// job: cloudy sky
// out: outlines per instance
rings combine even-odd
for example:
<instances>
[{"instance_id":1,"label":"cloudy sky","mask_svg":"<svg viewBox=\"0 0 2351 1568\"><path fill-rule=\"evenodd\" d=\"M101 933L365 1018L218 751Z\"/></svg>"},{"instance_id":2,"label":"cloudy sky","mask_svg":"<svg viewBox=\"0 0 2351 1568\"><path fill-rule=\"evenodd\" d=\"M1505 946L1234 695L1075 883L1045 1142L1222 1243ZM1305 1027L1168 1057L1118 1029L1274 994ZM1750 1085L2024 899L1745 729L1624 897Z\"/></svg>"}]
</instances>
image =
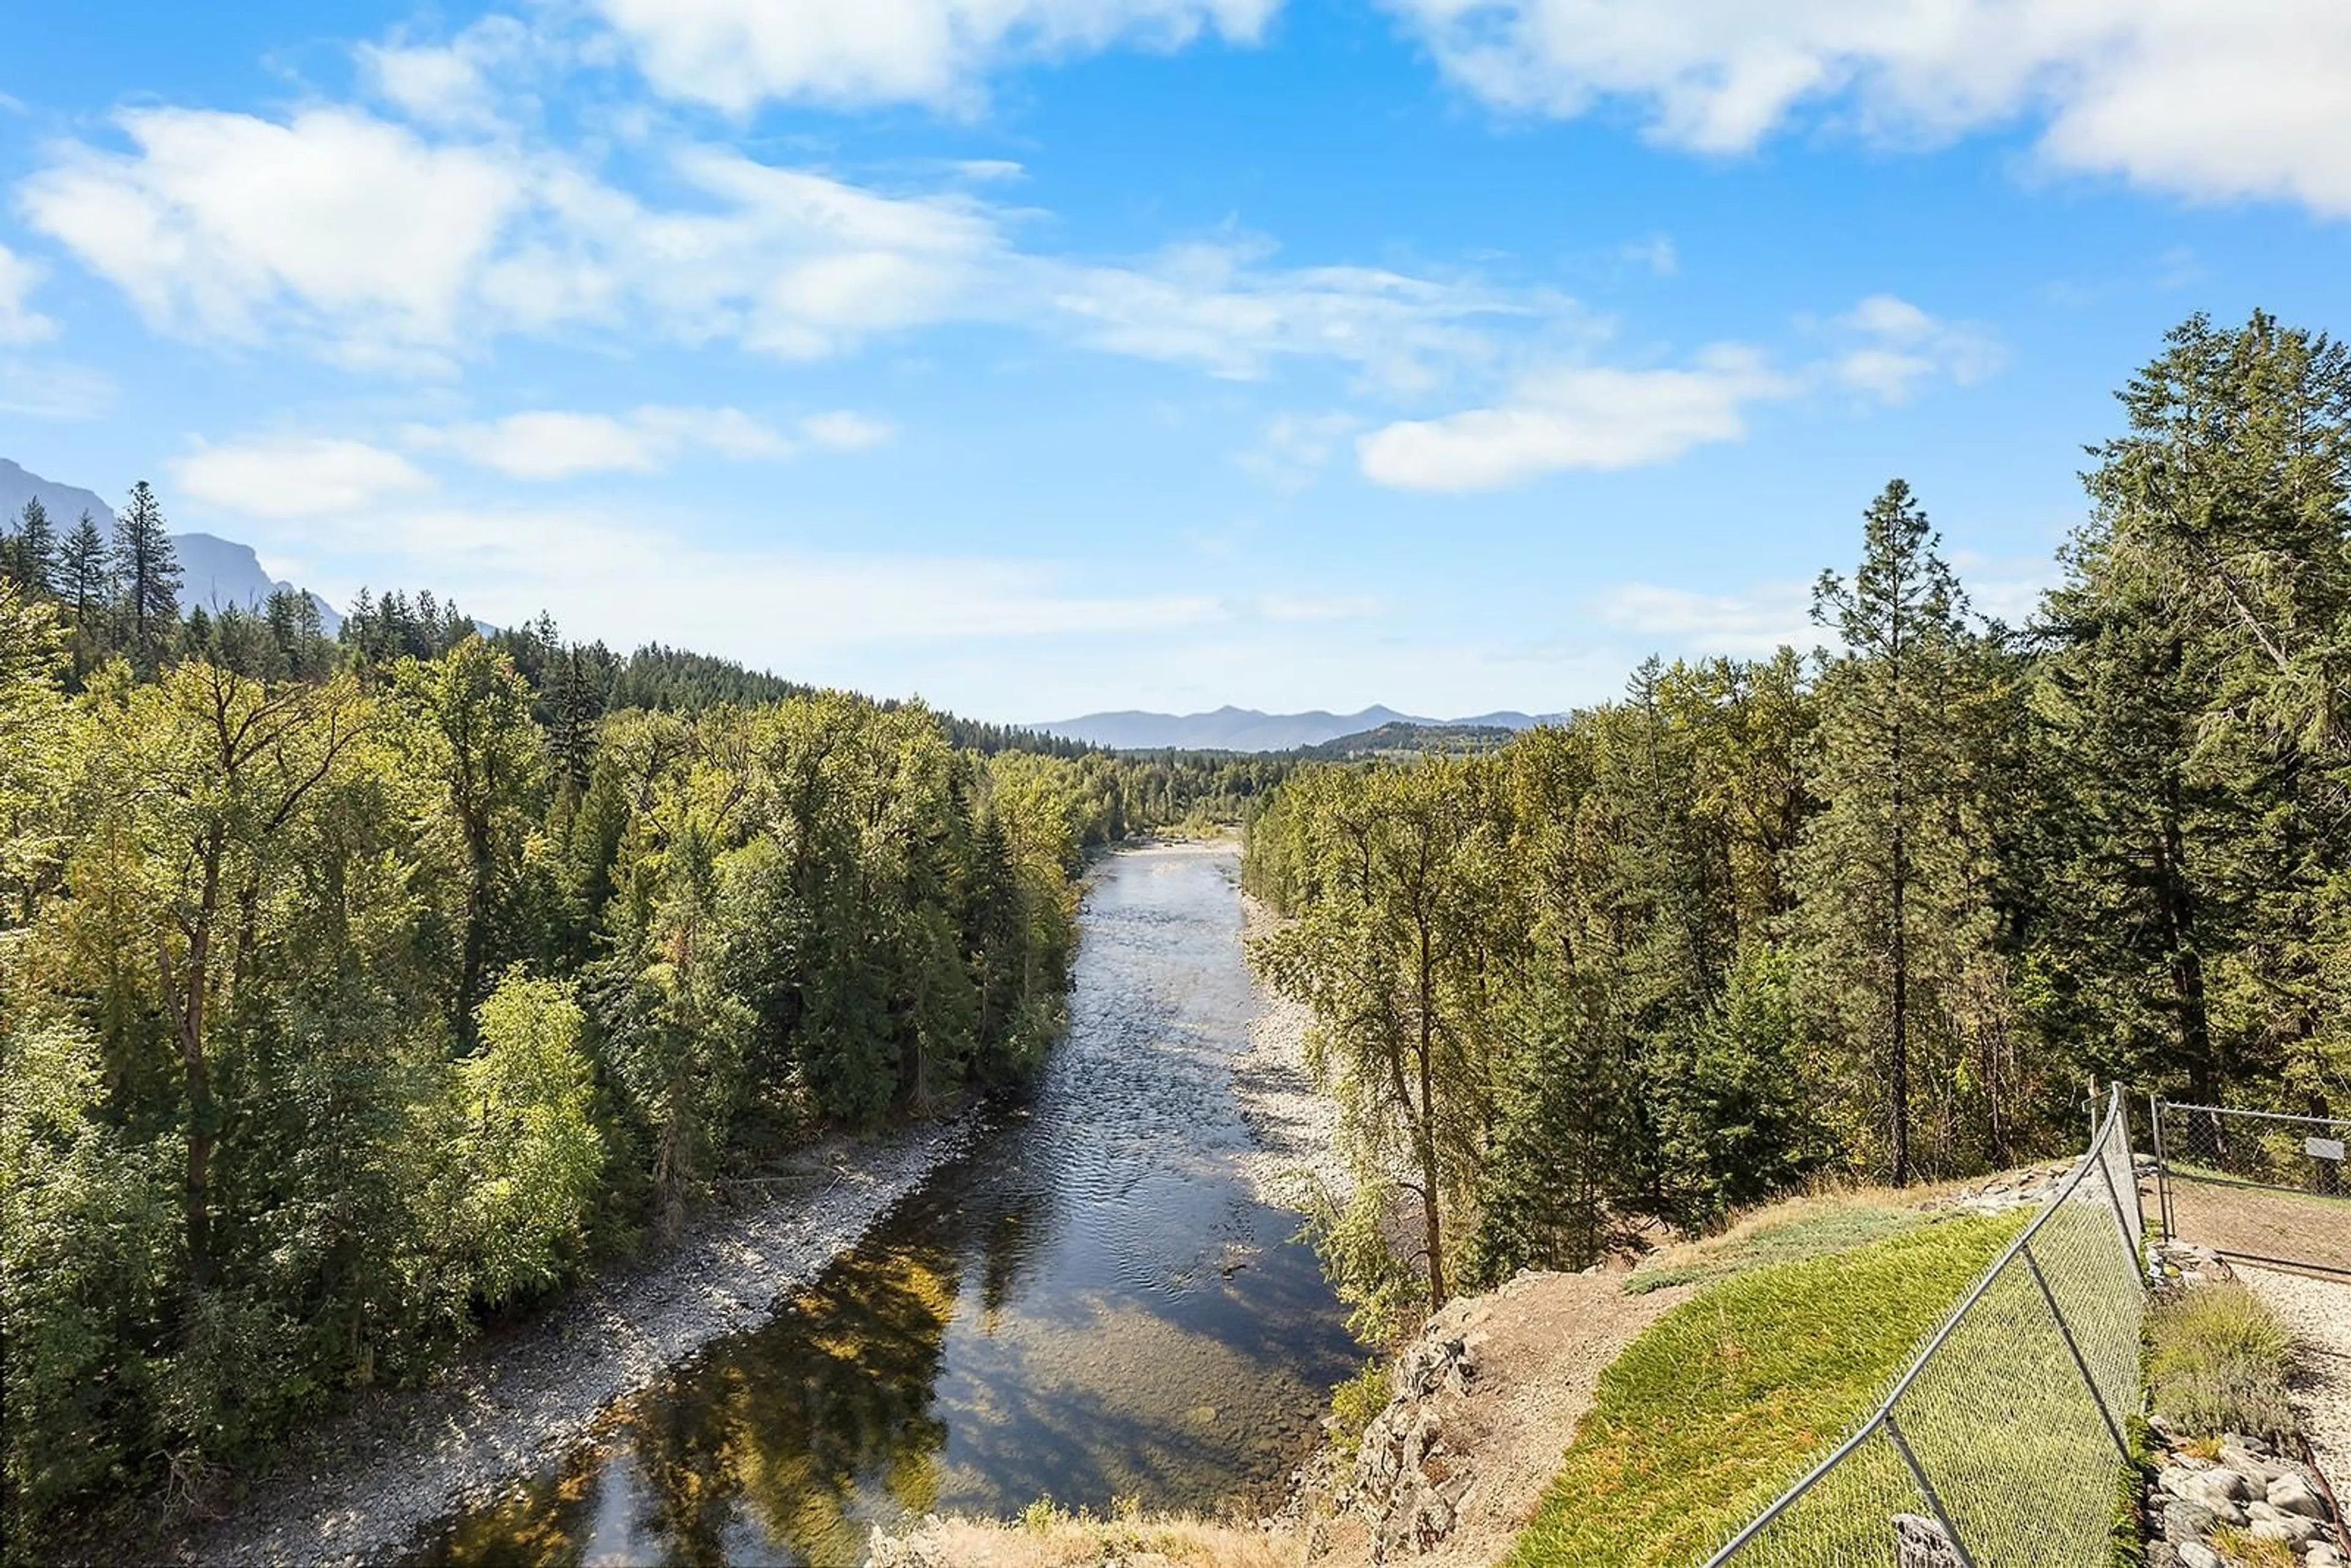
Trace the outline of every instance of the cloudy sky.
<instances>
[{"instance_id":1,"label":"cloudy sky","mask_svg":"<svg viewBox=\"0 0 2351 1568\"><path fill-rule=\"evenodd\" d=\"M1749 653L1802 638L1806 580L1854 554L1859 509L1896 474L1918 487L1983 606L2021 612L2077 513L2081 447L2114 430L2112 391L2192 310L2351 329L2351 12L2343 0L546 0L483 7L255 0L232 7L88 3L0 11L0 455L112 497L150 476L175 526L248 540L273 568L340 601L362 584L431 586L493 622L549 610L574 634L677 643L819 679L1017 720L1121 706L1550 710L1609 695L1641 653Z\"/></svg>"}]
</instances>

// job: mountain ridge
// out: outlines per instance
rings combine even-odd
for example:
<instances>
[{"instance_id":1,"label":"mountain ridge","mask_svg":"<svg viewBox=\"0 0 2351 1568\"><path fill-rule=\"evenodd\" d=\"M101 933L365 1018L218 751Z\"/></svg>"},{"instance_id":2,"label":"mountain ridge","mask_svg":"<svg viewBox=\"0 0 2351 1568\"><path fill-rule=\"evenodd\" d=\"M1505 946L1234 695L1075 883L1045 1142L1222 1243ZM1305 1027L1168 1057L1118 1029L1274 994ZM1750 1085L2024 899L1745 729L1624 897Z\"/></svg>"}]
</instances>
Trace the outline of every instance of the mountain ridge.
<instances>
[{"instance_id":1,"label":"mountain ridge","mask_svg":"<svg viewBox=\"0 0 2351 1568\"><path fill-rule=\"evenodd\" d=\"M183 573L183 603L216 612L232 606L246 611L261 610L272 593L282 591L306 592L319 612L322 628L329 637L338 632L343 617L323 597L267 575L252 547L200 530L169 536ZM110 528L116 509L95 491L47 479L10 459L0 458L0 531L11 531L27 500L40 499L61 539L84 512Z\"/></svg>"},{"instance_id":2,"label":"mountain ridge","mask_svg":"<svg viewBox=\"0 0 2351 1568\"><path fill-rule=\"evenodd\" d=\"M1113 710L1029 724L1023 727L1120 750L1189 749L1263 752L1291 750L1399 725L1426 727L1520 730L1562 716L1501 710L1463 717L1437 718L1408 715L1378 704L1350 715L1321 710L1278 714L1228 705L1208 712L1177 715L1137 709Z\"/></svg>"}]
</instances>

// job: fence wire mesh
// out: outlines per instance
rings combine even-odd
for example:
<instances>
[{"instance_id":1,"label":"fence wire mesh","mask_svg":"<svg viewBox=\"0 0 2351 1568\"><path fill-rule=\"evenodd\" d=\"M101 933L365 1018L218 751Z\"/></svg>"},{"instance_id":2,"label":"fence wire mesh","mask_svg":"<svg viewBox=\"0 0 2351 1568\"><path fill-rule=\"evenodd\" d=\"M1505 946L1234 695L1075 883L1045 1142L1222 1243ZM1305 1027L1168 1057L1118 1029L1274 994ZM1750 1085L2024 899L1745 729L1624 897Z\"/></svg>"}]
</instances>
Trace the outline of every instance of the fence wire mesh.
<instances>
[{"instance_id":1,"label":"fence wire mesh","mask_svg":"<svg viewBox=\"0 0 2351 1568\"><path fill-rule=\"evenodd\" d=\"M2124 1425L2138 1406L2140 1329L2145 1302L2141 1228L2126 1114L2116 1092L2089 1149L2008 1250L1980 1280L1862 1428L1709 1560L1709 1566L1805 1568L2101 1568L2111 1561L2110 1527L2127 1455Z\"/></svg>"},{"instance_id":2,"label":"fence wire mesh","mask_svg":"<svg viewBox=\"0 0 2351 1568\"><path fill-rule=\"evenodd\" d=\"M2351 1167L2345 1163L2351 1121L2177 1103L2156 1098L2152 1103L2161 1211L2167 1236L2245 1260L2351 1274Z\"/></svg>"}]
</instances>

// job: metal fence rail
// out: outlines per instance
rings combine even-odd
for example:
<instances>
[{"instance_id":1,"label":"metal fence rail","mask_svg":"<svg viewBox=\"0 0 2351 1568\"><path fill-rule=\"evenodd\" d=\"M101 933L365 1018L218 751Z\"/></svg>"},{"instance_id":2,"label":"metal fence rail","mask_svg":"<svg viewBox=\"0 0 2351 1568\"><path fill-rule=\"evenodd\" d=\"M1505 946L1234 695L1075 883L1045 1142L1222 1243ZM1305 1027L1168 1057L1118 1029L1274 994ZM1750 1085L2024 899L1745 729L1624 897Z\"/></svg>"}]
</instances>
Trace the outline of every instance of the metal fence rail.
<instances>
[{"instance_id":1,"label":"metal fence rail","mask_svg":"<svg viewBox=\"0 0 2351 1568\"><path fill-rule=\"evenodd\" d=\"M2261 1263L2351 1274L2351 1168L2346 1161L2351 1120L2179 1103L2150 1096L2149 1105L2157 1158L2158 1210L2165 1237L2209 1247L2227 1257Z\"/></svg>"},{"instance_id":2,"label":"metal fence rail","mask_svg":"<svg viewBox=\"0 0 2351 1568\"><path fill-rule=\"evenodd\" d=\"M2128 1455L2126 1422L2138 1408L2140 1331L2146 1290L2137 1193L2124 1101L2113 1090L2092 1145L2054 1195L1972 1289L1863 1426L1709 1559L1708 1566L1829 1568L2102 1568L2110 1559L2113 1511Z\"/></svg>"}]
</instances>

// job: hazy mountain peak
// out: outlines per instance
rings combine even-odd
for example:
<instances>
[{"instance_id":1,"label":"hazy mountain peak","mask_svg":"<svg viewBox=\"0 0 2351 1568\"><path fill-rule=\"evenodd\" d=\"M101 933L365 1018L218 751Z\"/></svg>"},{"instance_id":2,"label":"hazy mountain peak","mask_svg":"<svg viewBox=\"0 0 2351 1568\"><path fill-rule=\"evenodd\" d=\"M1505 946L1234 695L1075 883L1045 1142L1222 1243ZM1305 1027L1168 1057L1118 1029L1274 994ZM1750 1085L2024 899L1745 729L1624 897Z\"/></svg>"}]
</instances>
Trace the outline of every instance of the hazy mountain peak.
<instances>
[{"instance_id":1,"label":"hazy mountain peak","mask_svg":"<svg viewBox=\"0 0 2351 1568\"><path fill-rule=\"evenodd\" d=\"M182 601L183 607L259 609L275 591L298 591L292 583L271 579L252 547L200 531L171 536L183 573ZM0 458L0 517L11 529L27 500L38 497L61 536L86 511L104 528L110 528L115 509L95 492L49 480L6 458ZM340 630L341 614L313 592L324 630L330 637Z\"/></svg>"},{"instance_id":2,"label":"hazy mountain peak","mask_svg":"<svg viewBox=\"0 0 2351 1568\"><path fill-rule=\"evenodd\" d=\"M1207 712L1175 715L1140 710L1104 711L1027 727L1053 735L1125 750L1189 749L1249 751L1277 751L1311 746L1397 724L1421 727L1527 728L1541 721L1539 717L1510 710L1451 720L1414 716L1378 704L1347 716L1319 709L1280 715L1227 705Z\"/></svg>"}]
</instances>

